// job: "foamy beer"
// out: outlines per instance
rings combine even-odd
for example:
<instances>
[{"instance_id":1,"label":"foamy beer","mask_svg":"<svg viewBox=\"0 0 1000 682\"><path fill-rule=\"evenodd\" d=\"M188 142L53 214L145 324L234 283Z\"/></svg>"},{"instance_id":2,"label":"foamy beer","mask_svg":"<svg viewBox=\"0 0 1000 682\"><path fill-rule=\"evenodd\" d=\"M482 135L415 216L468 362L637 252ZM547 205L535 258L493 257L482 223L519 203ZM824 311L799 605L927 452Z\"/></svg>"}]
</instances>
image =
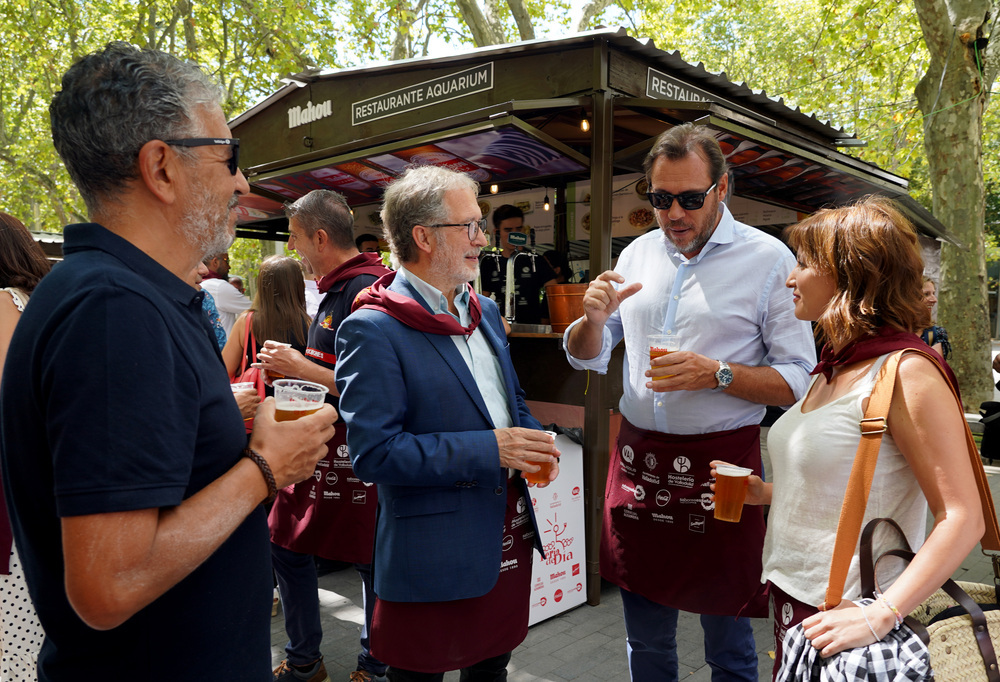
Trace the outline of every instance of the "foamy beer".
<instances>
[{"instance_id":1,"label":"foamy beer","mask_svg":"<svg viewBox=\"0 0 1000 682\"><path fill-rule=\"evenodd\" d=\"M540 467L540 471L532 473L523 470L522 475L525 480L534 484L544 484L549 482L549 477L553 466L551 462L534 462L532 463ZM553 443L557 433L550 431L543 431L553 438Z\"/></svg>"},{"instance_id":2,"label":"foamy beer","mask_svg":"<svg viewBox=\"0 0 1000 682\"><path fill-rule=\"evenodd\" d=\"M276 405L276 421L289 421L318 411L324 403L328 391L327 387L316 383L294 379L281 379L273 382L274 394Z\"/></svg>"},{"instance_id":3,"label":"foamy beer","mask_svg":"<svg viewBox=\"0 0 1000 682\"><path fill-rule=\"evenodd\" d=\"M648 341L650 361L652 366L652 362L655 358L663 356L671 352L679 351L680 347L679 336L675 334L654 334L647 337ZM655 380L672 377L674 374L653 374L650 379Z\"/></svg>"},{"instance_id":4,"label":"foamy beer","mask_svg":"<svg viewBox=\"0 0 1000 682\"><path fill-rule=\"evenodd\" d=\"M752 473L751 469L729 465L720 465L716 467L715 500L714 518L721 521L736 522L740 521L746 494L748 476Z\"/></svg>"}]
</instances>

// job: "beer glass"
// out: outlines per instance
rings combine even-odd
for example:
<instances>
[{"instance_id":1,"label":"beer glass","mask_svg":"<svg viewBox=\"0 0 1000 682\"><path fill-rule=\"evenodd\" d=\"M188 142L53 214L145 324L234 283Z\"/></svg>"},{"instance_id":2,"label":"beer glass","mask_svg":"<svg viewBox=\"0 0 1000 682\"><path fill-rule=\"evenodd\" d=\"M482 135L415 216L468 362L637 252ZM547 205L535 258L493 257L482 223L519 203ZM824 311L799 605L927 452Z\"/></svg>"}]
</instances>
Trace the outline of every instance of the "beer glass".
<instances>
[{"instance_id":1,"label":"beer glass","mask_svg":"<svg viewBox=\"0 0 1000 682\"><path fill-rule=\"evenodd\" d=\"M715 498L714 519L729 522L739 522L746 495L748 476L752 473L751 469L729 465L719 465L716 469Z\"/></svg>"},{"instance_id":2,"label":"beer glass","mask_svg":"<svg viewBox=\"0 0 1000 682\"><path fill-rule=\"evenodd\" d=\"M276 405L276 421L289 421L318 411L325 401L328 391L327 387L316 383L294 379L281 379L273 382L274 394Z\"/></svg>"}]
</instances>

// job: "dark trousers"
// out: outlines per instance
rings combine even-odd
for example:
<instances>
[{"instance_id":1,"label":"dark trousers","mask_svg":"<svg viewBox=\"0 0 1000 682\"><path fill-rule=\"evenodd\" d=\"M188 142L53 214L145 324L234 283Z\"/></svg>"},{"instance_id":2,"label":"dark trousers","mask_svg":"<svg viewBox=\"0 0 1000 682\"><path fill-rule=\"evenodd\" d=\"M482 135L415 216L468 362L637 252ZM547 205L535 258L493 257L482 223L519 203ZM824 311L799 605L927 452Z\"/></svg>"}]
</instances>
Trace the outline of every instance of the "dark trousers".
<instances>
[{"instance_id":1,"label":"dark trousers","mask_svg":"<svg viewBox=\"0 0 1000 682\"><path fill-rule=\"evenodd\" d=\"M320 658L320 644L323 636L318 592L318 580L313 556L292 551L271 543L272 562L282 601L286 633L289 637L285 655L291 665L307 665ZM380 676L385 673L386 666L371 655L369 649L369 635L375 600L370 564L353 564L362 579L363 587L362 594L365 617L361 627L360 642L361 651L358 656L358 668Z\"/></svg>"},{"instance_id":2,"label":"dark trousers","mask_svg":"<svg viewBox=\"0 0 1000 682\"><path fill-rule=\"evenodd\" d=\"M506 668L511 658L510 652L479 662L460 670L460 682L504 682L507 678L507 672ZM442 682L445 673L426 673L404 670L390 666L387 672L388 682Z\"/></svg>"}]
</instances>

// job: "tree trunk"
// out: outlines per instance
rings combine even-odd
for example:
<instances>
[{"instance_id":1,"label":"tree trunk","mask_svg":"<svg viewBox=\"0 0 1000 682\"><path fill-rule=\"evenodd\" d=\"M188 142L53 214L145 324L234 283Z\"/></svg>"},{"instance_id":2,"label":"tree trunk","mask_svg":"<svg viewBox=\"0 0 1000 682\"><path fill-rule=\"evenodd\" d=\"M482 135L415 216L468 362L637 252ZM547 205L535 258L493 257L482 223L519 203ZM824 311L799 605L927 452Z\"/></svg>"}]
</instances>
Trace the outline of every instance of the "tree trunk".
<instances>
[{"instance_id":1,"label":"tree trunk","mask_svg":"<svg viewBox=\"0 0 1000 682\"><path fill-rule=\"evenodd\" d=\"M991 398L993 386L990 364L991 339L987 298L984 239L984 186L982 170L982 116L990 83L984 83L977 61L982 62L984 55L977 52L976 42L988 25L991 3L981 0L914 0L930 59L928 70L916 87L917 100L924 117L924 140L933 195L933 214L968 248L960 249L948 244L942 245L939 321L950 333L953 351L950 363L960 383L966 411L977 413L980 402Z\"/></svg>"},{"instance_id":2,"label":"tree trunk","mask_svg":"<svg viewBox=\"0 0 1000 682\"><path fill-rule=\"evenodd\" d=\"M531 19L524 5L523 0L507 0L508 6L518 28L521 41L534 40L535 35Z\"/></svg>"},{"instance_id":3,"label":"tree trunk","mask_svg":"<svg viewBox=\"0 0 1000 682\"><path fill-rule=\"evenodd\" d=\"M612 4L612 0L590 0L584 7L576 29L579 33L589 29L594 18L609 5Z\"/></svg>"},{"instance_id":4,"label":"tree trunk","mask_svg":"<svg viewBox=\"0 0 1000 682\"><path fill-rule=\"evenodd\" d=\"M456 4L463 20L470 30L475 46L480 47L503 43L502 36L498 36L475 0L456 0Z\"/></svg>"}]
</instances>

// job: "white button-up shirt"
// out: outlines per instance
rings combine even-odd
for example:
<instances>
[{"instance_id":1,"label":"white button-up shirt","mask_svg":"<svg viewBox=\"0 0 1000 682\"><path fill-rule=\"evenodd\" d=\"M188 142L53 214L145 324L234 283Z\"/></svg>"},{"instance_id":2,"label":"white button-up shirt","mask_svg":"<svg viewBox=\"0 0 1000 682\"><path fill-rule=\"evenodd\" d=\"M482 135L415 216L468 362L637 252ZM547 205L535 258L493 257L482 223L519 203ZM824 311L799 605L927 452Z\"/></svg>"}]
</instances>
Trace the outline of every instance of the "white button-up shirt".
<instances>
[{"instance_id":1,"label":"white button-up shirt","mask_svg":"<svg viewBox=\"0 0 1000 682\"><path fill-rule=\"evenodd\" d=\"M761 422L766 406L710 389L656 393L646 387L645 371L650 368L647 335L669 333L680 335L680 348L734 364L774 367L789 385L796 399L801 399L808 387L810 370L817 364L810 323L795 318L791 292L783 285L795 263L792 253L780 240L735 220L723 204L723 216L711 237L699 254L689 259L678 252L660 229L644 234L623 250L615 269L628 283L641 282L644 288L623 302L604 327L602 350L594 359L581 360L566 354L572 367L606 373L612 350L624 336L626 351L620 407L622 415L638 428L674 434L697 434L728 430ZM576 322L565 331L564 340L568 337Z\"/></svg>"}]
</instances>

